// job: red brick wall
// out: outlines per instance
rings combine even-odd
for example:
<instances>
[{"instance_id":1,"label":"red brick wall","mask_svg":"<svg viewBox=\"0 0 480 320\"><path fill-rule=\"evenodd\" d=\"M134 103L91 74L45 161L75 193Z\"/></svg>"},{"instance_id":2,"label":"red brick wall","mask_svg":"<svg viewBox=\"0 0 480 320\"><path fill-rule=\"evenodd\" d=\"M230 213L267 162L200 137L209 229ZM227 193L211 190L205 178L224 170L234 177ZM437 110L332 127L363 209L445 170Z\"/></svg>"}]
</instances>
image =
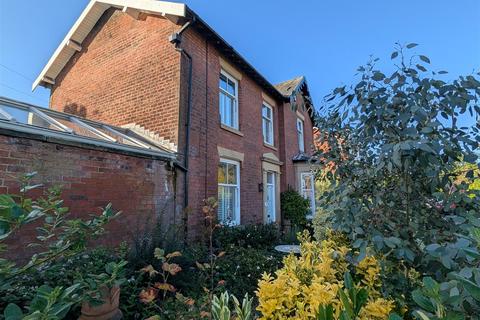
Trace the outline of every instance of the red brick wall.
<instances>
[{"instance_id":1,"label":"red brick wall","mask_svg":"<svg viewBox=\"0 0 480 320\"><path fill-rule=\"evenodd\" d=\"M274 106L274 140L277 150L264 146L263 142L261 109L263 100L262 95L262 88L250 78L244 74L239 82L239 129L244 136L237 135L221 128L219 117L219 76L221 68L219 60L220 55L217 49L211 44L207 44L201 35L193 29L187 29L183 36L182 46L193 58L193 103L190 144L190 165L189 200L192 211L189 220L189 228L196 230L203 224L201 209L202 200L211 196L217 197L218 188L217 171L219 160L217 146L244 153L245 157L240 169L241 207L241 224L263 223L263 193L259 191L258 185L262 182L262 165L261 158L264 153L272 153L281 158L281 141L279 136L281 111L283 107L281 102ZM295 126L290 126L295 134L293 142L297 144ZM311 138L306 138L306 145L311 142ZM287 142L293 143L289 134Z\"/></svg>"},{"instance_id":2,"label":"red brick wall","mask_svg":"<svg viewBox=\"0 0 480 320\"><path fill-rule=\"evenodd\" d=\"M118 125L134 122L173 140L178 144L179 158L182 159L185 143L185 130L187 103L188 60L181 57L168 40L168 36L180 27L165 19L153 16L145 16L138 21L119 11L109 10L82 44L83 50L75 55L57 79L52 92L51 105L53 109L80 114L88 118ZM244 74L239 84L239 124L243 136L239 136L220 128L218 101L218 86L220 67L218 50L191 26L183 34L181 46L193 57L192 107L190 130L189 167L189 204L191 211L188 217L188 228L198 233L204 222L201 211L202 201L209 196L217 196L218 146L244 153L245 159L241 168L241 223L259 223L263 221L263 195L258 186L262 181L261 157L263 153L273 153L286 163L281 178L281 191L294 178L291 158L298 150L295 123L295 114L288 105L283 106L281 101L274 109L275 139L276 150L264 146L261 121L262 89L258 84ZM308 119L305 124L306 150L311 145L311 124ZM280 140L282 128L286 130L286 136Z\"/></svg>"},{"instance_id":3,"label":"red brick wall","mask_svg":"<svg viewBox=\"0 0 480 320\"><path fill-rule=\"evenodd\" d=\"M294 166L292 159L295 155L299 153L299 146L297 134L296 123L298 117L296 112L292 110L291 105L288 103L283 106L281 114L281 130L285 133L283 138L281 159L284 163L281 180L282 180L282 191L285 191L289 186L297 190ZM302 110L302 108L298 108L298 112L305 118L304 123L304 145L305 153L309 155L313 155L313 123L307 111ZM299 93L297 96L297 104L300 106L303 102L303 98Z\"/></svg>"},{"instance_id":4,"label":"red brick wall","mask_svg":"<svg viewBox=\"0 0 480 320\"><path fill-rule=\"evenodd\" d=\"M100 208L112 203L114 209L122 211L122 214L107 226L108 236L102 237L100 243L107 245L117 245L123 240L131 241L135 235L156 217L161 217L164 223L171 223L174 218L179 219L179 212L174 216L175 207L174 176L164 161L83 148L11 136L0 135L0 193L19 194L19 184L16 178L25 173L37 171L38 174L33 182L45 184L45 188L52 186L62 186L65 205L71 209L72 217L80 217L87 218L89 213L101 213ZM30 253L26 246L35 236L35 224L31 224L8 240L9 252L14 254L18 260ZM38 195L43 192L43 188L31 195Z\"/></svg>"},{"instance_id":5,"label":"red brick wall","mask_svg":"<svg viewBox=\"0 0 480 320\"><path fill-rule=\"evenodd\" d=\"M180 27L167 20L158 16L141 14L140 19L136 20L127 14L115 9L109 9L100 20L82 44L82 51L76 53L57 78L52 90L50 104L51 108L115 125L120 125L135 122L177 143L178 124L180 55L168 40L168 36Z\"/></svg>"}]
</instances>

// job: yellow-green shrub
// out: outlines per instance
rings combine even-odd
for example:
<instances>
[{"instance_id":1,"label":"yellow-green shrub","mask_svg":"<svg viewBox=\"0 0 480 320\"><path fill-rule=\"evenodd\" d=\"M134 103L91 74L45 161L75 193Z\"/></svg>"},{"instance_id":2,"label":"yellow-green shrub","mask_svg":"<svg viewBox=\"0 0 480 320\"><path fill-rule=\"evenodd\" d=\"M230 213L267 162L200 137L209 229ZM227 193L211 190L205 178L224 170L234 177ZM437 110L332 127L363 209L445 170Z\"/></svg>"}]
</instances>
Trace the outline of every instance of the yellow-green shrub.
<instances>
[{"instance_id":1,"label":"yellow-green shrub","mask_svg":"<svg viewBox=\"0 0 480 320\"><path fill-rule=\"evenodd\" d=\"M334 317L338 318L344 307L339 295L339 290L345 290L344 275L347 271L353 272L356 280L355 288L365 288L368 294L367 301L357 316L361 319L377 320L387 319L394 307L394 302L381 296L380 289L381 285L380 276L380 269L377 259L372 256L367 256L355 266L351 265L346 259L350 249L337 239L333 240L329 238L320 242L312 240L306 231L301 237L301 252L299 257L292 254L284 258L284 267L275 272L275 277L269 274L264 274L258 285L257 295L259 300L258 310L262 315L260 319L315 319L320 306L332 305L334 309Z\"/></svg>"}]
</instances>

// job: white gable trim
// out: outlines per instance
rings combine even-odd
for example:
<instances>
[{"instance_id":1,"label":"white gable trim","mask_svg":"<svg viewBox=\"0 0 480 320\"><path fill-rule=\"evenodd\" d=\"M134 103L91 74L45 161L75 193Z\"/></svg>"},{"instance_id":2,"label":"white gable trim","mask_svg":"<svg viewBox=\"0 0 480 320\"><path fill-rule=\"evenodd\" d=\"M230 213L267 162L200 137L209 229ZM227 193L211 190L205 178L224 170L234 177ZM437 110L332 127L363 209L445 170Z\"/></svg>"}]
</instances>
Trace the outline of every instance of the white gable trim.
<instances>
[{"instance_id":1,"label":"white gable trim","mask_svg":"<svg viewBox=\"0 0 480 320\"><path fill-rule=\"evenodd\" d=\"M91 31L97 22L107 9L114 7L124 10L133 9L142 12L164 16L186 17L186 5L181 3L177 3L153 0L91 0L80 16L64 38L32 85L32 91L39 85L54 84L56 78L79 47L81 47L83 41ZM78 45L79 46L72 46L72 42Z\"/></svg>"}]
</instances>

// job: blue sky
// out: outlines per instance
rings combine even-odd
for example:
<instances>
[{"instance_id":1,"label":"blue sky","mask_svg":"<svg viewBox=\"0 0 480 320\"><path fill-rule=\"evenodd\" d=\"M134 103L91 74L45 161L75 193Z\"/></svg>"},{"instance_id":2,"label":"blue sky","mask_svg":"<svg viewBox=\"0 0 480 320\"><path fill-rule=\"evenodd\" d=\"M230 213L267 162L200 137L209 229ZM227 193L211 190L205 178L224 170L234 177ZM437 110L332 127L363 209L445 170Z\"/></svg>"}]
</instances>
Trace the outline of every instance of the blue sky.
<instances>
[{"instance_id":1,"label":"blue sky","mask_svg":"<svg viewBox=\"0 0 480 320\"><path fill-rule=\"evenodd\" d=\"M413 51L430 57L433 69L450 71L446 79L480 70L480 0L408 0L396 1L374 0L260 0L227 1L223 0L189 0L185 2L232 45L273 84L302 74L306 76L314 101L318 106L323 96L339 84L350 84L354 79L356 68L367 61L371 54L380 58L388 72L390 56L395 42L407 43L414 42L421 44ZM44 106L48 105L49 90L41 88L32 93L31 84L86 5L89 0L49 0L45 1L29 0L0 0L0 95L6 96Z\"/></svg>"}]
</instances>

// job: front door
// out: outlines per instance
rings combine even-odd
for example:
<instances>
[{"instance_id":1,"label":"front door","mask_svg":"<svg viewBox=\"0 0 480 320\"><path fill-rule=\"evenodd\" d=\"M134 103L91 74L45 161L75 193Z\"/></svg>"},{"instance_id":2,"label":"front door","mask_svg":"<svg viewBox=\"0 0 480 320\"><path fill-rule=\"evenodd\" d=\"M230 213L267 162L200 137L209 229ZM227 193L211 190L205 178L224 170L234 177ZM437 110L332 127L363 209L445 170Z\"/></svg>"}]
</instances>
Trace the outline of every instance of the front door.
<instances>
[{"instance_id":1,"label":"front door","mask_svg":"<svg viewBox=\"0 0 480 320\"><path fill-rule=\"evenodd\" d=\"M276 201L275 197L276 193L276 181L274 172L266 172L266 179L265 200L266 223L272 223L276 221Z\"/></svg>"}]
</instances>

